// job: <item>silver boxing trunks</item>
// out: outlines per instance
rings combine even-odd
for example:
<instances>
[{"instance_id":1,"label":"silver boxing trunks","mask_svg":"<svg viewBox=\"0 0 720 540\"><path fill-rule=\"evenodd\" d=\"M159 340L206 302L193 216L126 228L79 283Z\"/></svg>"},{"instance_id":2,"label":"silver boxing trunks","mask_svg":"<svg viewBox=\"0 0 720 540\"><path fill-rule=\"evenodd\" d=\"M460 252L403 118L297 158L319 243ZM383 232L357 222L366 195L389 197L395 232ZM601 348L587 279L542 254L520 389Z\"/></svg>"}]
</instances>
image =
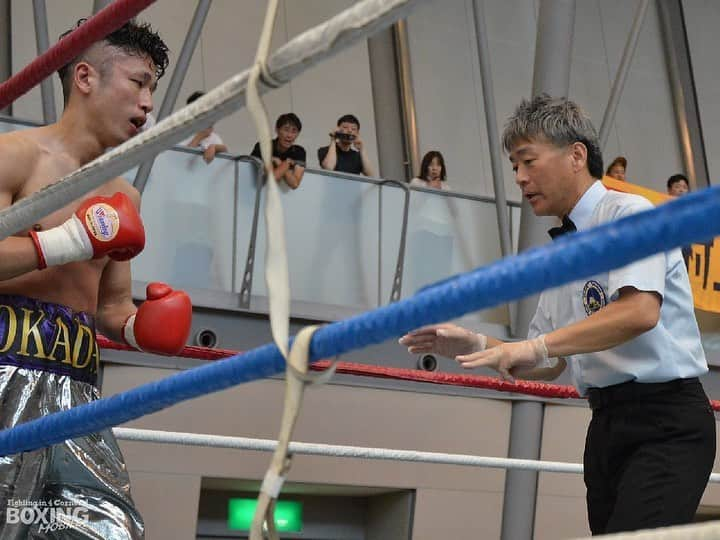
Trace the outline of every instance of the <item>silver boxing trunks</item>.
<instances>
[{"instance_id":1,"label":"silver boxing trunks","mask_svg":"<svg viewBox=\"0 0 720 540\"><path fill-rule=\"evenodd\" d=\"M0 539L94 539L117 540L144 538L144 524L132 501L128 475L121 452L110 430L106 430L39 450L0 457ZM39 417L87 403L100 398L96 385L99 360L93 316L66 307L21 296L0 296L0 428L6 429Z\"/></svg>"}]
</instances>

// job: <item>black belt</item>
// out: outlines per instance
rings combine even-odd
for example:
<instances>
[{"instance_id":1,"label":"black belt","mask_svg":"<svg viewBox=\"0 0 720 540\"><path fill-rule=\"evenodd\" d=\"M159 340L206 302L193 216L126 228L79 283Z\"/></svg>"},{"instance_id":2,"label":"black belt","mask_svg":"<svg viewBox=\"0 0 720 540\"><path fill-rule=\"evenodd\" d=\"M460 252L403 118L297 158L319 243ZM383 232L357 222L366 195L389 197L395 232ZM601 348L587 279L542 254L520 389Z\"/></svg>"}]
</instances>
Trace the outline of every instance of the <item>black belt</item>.
<instances>
[{"instance_id":1,"label":"black belt","mask_svg":"<svg viewBox=\"0 0 720 540\"><path fill-rule=\"evenodd\" d=\"M659 396L663 394L677 392L687 385L700 385L700 380L696 377L693 378L677 379L665 382L653 383L642 383L634 381L630 381L602 388L590 388L588 391L588 399L591 410L600 409L622 403L637 401L644 401L653 396Z\"/></svg>"}]
</instances>

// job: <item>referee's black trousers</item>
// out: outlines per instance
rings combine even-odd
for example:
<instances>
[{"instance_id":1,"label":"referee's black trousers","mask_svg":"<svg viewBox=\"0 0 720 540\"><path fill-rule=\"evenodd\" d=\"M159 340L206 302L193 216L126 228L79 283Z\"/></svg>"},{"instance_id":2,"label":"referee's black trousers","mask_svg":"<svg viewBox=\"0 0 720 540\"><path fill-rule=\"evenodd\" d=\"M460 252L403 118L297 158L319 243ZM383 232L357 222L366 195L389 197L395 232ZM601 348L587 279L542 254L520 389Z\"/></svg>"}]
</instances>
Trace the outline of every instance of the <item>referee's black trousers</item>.
<instances>
[{"instance_id":1,"label":"referee's black trousers","mask_svg":"<svg viewBox=\"0 0 720 540\"><path fill-rule=\"evenodd\" d=\"M648 384L630 382L599 389L590 389L588 396L593 415L587 434L584 458L584 478L587 489L587 505L590 528L593 535L675 525L691 522L707 483L714 461L716 447L714 414L700 382L695 378Z\"/></svg>"}]
</instances>

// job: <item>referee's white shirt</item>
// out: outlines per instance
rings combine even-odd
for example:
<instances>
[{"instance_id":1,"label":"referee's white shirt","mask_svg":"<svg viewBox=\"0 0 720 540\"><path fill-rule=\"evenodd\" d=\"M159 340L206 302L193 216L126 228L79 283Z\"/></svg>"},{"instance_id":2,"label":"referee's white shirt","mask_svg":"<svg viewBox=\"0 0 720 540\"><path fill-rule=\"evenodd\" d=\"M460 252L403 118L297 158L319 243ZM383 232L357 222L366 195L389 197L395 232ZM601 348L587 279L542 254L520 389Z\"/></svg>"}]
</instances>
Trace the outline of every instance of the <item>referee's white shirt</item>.
<instances>
[{"instance_id":1,"label":"referee's white shirt","mask_svg":"<svg viewBox=\"0 0 720 540\"><path fill-rule=\"evenodd\" d=\"M573 355L567 358L574 384L582 396L589 388L604 387L632 380L648 383L699 376L706 373L708 369L693 308L693 300L686 268L679 248L669 252L649 257L621 268L543 292L529 330L529 338L566 326L583 319L604 305L617 299L620 288L629 286L641 291L654 291L661 295L662 303L659 322L655 328L621 345L600 352ZM598 180L585 193L569 215L579 232L606 222L652 208L652 204L643 197L608 190Z\"/></svg>"}]
</instances>

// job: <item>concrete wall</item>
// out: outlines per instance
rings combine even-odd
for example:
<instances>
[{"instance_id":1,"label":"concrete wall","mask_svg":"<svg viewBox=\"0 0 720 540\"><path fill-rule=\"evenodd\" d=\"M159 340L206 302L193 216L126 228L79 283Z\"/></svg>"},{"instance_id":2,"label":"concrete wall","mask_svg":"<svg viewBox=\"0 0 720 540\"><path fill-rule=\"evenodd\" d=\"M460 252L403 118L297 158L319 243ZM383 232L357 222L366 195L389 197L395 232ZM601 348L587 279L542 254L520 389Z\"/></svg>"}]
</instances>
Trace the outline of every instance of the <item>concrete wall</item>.
<instances>
[{"instance_id":1,"label":"concrete wall","mask_svg":"<svg viewBox=\"0 0 720 540\"><path fill-rule=\"evenodd\" d=\"M472 0L448 0L423 4L409 17L408 24L421 153L434 149L440 150L446 158L449 182L461 191L491 195L493 190L472 5ZM629 181L661 191L668 176L680 170L682 163L662 45L659 19L655 4L650 3L632 66L604 154L608 163L618 154L627 156L629 163L627 175ZM599 131L611 88L638 2L623 0L579 0L577 4L569 97L582 105L590 114ZM533 0L485 0L484 7L499 131L520 100L530 96L534 59L538 2ZM509 199L520 200L509 163L503 170Z\"/></svg>"},{"instance_id":2,"label":"concrete wall","mask_svg":"<svg viewBox=\"0 0 720 540\"><path fill-rule=\"evenodd\" d=\"M714 53L717 47L717 34L716 30L720 24L720 4L711 0L682 0L688 37L688 45L692 59L692 65L696 86L696 92L701 119L711 183L717 183L720 173L720 104L720 93L717 82L717 59Z\"/></svg>"},{"instance_id":3,"label":"concrete wall","mask_svg":"<svg viewBox=\"0 0 720 540\"><path fill-rule=\"evenodd\" d=\"M489 195L493 194L471 0L420 3L408 20L410 48L421 154L436 147L446 156L450 182L460 191ZM656 5L651 3L606 150L607 162L620 153L629 158L628 180L663 191L666 178L682 167ZM327 143L327 133L339 115L351 111L359 117L372 160L377 167L377 144L367 42L362 43L313 68L284 87L266 95L270 117L292 110L299 114L305 124L299 142L306 147L310 164L316 164L316 148ZM577 6L570 95L588 110L599 128L638 0L579 0ZM264 1L215 0L181 92L181 100L197 89L209 89L251 64L266 6ZM485 10L499 128L521 98L529 96L533 70L537 0L485 0ZM713 120L714 72L697 67L706 65L714 47L702 45L713 38L713 24L701 24L720 16L716 3L689 0L684 3L692 29L691 50L696 56L701 112ZM277 46L353 3L349 0L310 0L302 2L281 1L273 42ZM172 61L177 57L195 5L193 0L154 3L141 17L156 25L172 50ZM36 55L31 2L12 0L13 71L17 71ZM217 127L234 153L248 153L257 138L247 112L242 110L219 122ZM51 41L91 10L92 0L67 0L47 3ZM15 115L33 119L42 118L38 88L16 102ZM503 172L510 199L520 199L508 165ZM708 121L704 127L712 143L716 128ZM161 82L157 94L157 105L162 101L167 81ZM61 111L59 84L55 81L58 107Z\"/></svg>"},{"instance_id":4,"label":"concrete wall","mask_svg":"<svg viewBox=\"0 0 720 540\"><path fill-rule=\"evenodd\" d=\"M339 385L327 385L308 389L294 438L298 441L498 456L507 455L510 413L510 404L505 401L351 387ZM435 540L439 538L499 538L505 472L500 470L399 462L296 456L288 481L335 485L416 489L413 535L414 540ZM122 441L121 446L131 475L133 494L147 523L148 539L194 539L200 486L202 477L261 480L270 459L267 453L170 446ZM264 380L193 400L132 422L132 427L275 439L281 418L283 381ZM102 389L105 396L170 375L172 370L106 365ZM167 527L169 511L177 521L172 527Z\"/></svg>"}]
</instances>

